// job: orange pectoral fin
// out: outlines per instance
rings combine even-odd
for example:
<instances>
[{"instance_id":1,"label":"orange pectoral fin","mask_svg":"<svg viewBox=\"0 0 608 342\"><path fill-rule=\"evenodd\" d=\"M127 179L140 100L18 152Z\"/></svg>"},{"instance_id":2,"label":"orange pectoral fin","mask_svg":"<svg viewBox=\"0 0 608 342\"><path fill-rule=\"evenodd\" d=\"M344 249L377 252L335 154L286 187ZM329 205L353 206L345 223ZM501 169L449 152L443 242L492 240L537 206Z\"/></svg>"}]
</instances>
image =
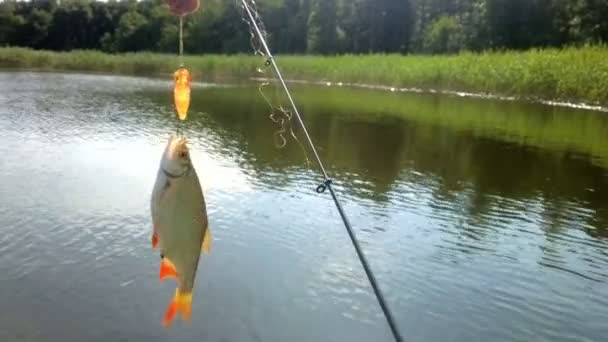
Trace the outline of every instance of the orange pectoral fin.
<instances>
[{"instance_id":1,"label":"orange pectoral fin","mask_svg":"<svg viewBox=\"0 0 608 342\"><path fill-rule=\"evenodd\" d=\"M175 267L171 261L170 261L165 257L161 259L160 274L160 280L164 280L168 278L177 278L177 273Z\"/></svg>"},{"instance_id":2,"label":"orange pectoral fin","mask_svg":"<svg viewBox=\"0 0 608 342\"><path fill-rule=\"evenodd\" d=\"M152 238L152 248L155 249L157 248L159 240L158 235L155 233L153 233Z\"/></svg>"},{"instance_id":3,"label":"orange pectoral fin","mask_svg":"<svg viewBox=\"0 0 608 342\"><path fill-rule=\"evenodd\" d=\"M177 288L174 297L168 307L164 317L163 324L165 327L169 326L175 317L178 312L179 312L184 320L189 320L191 316L191 311L192 293L181 293Z\"/></svg>"}]
</instances>

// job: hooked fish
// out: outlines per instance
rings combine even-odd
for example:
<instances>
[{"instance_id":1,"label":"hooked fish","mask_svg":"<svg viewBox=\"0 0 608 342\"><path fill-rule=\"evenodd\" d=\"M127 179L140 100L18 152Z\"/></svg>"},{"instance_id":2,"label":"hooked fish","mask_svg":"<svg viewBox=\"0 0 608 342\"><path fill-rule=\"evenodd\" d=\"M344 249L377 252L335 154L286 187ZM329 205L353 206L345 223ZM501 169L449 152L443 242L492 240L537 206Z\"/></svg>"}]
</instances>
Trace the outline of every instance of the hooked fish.
<instances>
[{"instance_id":1,"label":"hooked fish","mask_svg":"<svg viewBox=\"0 0 608 342\"><path fill-rule=\"evenodd\" d=\"M191 89L190 84L191 80L191 76L188 70L184 67L180 67L174 74L174 100L175 106L178 116L181 120L185 120L187 117L188 108L190 103L190 97Z\"/></svg>"},{"instance_id":2,"label":"hooked fish","mask_svg":"<svg viewBox=\"0 0 608 342\"><path fill-rule=\"evenodd\" d=\"M162 156L151 198L151 211L153 227L152 242L153 249L159 248L161 258L160 273L160 280L172 278L176 279L177 285L174 296L167 309L162 323L168 327L179 311L183 320L190 320L191 314L192 294L201 251L208 255L210 254L212 239L206 209L206 205L202 189L196 172L193 166L185 138L171 137L167 144Z\"/></svg>"}]
</instances>

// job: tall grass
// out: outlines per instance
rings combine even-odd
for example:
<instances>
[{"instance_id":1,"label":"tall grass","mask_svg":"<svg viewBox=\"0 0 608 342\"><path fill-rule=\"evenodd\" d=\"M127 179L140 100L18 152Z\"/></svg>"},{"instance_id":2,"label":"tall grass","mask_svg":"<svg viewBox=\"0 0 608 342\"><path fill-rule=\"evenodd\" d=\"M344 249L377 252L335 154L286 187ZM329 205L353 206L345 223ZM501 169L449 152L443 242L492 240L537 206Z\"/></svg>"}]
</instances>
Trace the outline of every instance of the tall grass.
<instances>
[{"instance_id":1,"label":"tall grass","mask_svg":"<svg viewBox=\"0 0 608 342\"><path fill-rule=\"evenodd\" d=\"M523 52L506 52L464 53L448 56L348 55L327 57L317 56L276 56L286 78L313 81L323 81L357 83L386 86L482 93L557 101L580 102L597 105L608 105L608 46L588 46L590 47L555 49L536 49ZM0 48L0 67L97 72L142 75L155 75L171 73L179 63L177 56L149 53L132 53L113 55L92 51L53 52L16 48ZM185 56L184 60L196 79L217 81L228 78L235 79L260 76L255 70L263 66L263 62L259 57L248 55L205 55L201 56Z\"/></svg>"}]
</instances>

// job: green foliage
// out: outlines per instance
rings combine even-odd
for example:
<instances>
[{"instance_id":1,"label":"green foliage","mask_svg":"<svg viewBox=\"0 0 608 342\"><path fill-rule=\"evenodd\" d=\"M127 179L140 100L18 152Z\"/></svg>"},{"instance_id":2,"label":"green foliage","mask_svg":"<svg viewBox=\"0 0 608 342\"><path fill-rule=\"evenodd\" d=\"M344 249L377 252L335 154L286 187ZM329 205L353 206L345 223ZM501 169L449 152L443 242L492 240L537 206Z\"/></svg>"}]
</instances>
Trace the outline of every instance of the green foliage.
<instances>
[{"instance_id":1,"label":"green foliage","mask_svg":"<svg viewBox=\"0 0 608 342\"><path fill-rule=\"evenodd\" d=\"M23 28L30 40L31 46L36 48L44 46L47 40L49 35L49 31L52 23L53 17L49 12L35 8L30 14Z\"/></svg>"},{"instance_id":2,"label":"green foliage","mask_svg":"<svg viewBox=\"0 0 608 342\"><path fill-rule=\"evenodd\" d=\"M326 55L356 53L452 53L463 50L476 51L499 49L523 49L604 43L608 43L608 0L315 0L258 0L257 4L265 24L270 45L276 53L302 54L307 53ZM145 51L162 52L177 52L178 18L170 14L163 0L110 0L105 2L90 0L39 0L27 1L5 0L0 3L0 46L19 46L53 50L100 49L109 52ZM186 17L184 31L186 53L250 53L249 28L243 20L244 14L236 1L201 0L200 10Z\"/></svg>"},{"instance_id":3,"label":"green foliage","mask_svg":"<svg viewBox=\"0 0 608 342\"><path fill-rule=\"evenodd\" d=\"M114 41L117 51L135 51L140 50L146 47L145 40L147 20L144 16L134 11L130 11L122 15L114 35Z\"/></svg>"},{"instance_id":4,"label":"green foliage","mask_svg":"<svg viewBox=\"0 0 608 342\"><path fill-rule=\"evenodd\" d=\"M308 32L307 51L310 53L314 53L329 54L336 49L337 36L336 17L336 4L335 0L313 0L313 4L311 9L307 27L308 25Z\"/></svg>"},{"instance_id":5,"label":"green foliage","mask_svg":"<svg viewBox=\"0 0 608 342\"><path fill-rule=\"evenodd\" d=\"M90 36L89 24L93 16L91 7L88 1L70 0L72 1L62 1L62 5L56 8L53 14L53 18L49 28L49 47L53 49L62 49L69 50L79 48L91 48L95 47L96 43ZM29 37L25 37L29 42Z\"/></svg>"},{"instance_id":6,"label":"green foliage","mask_svg":"<svg viewBox=\"0 0 608 342\"><path fill-rule=\"evenodd\" d=\"M569 100L581 100L606 104L608 89L608 51L602 44L608 43L608 0L256 0L267 31L268 42L276 54L341 55L329 58L282 57L286 74L293 78L380 84L401 87L421 87ZM162 0L111 0L104 2L89 0L40 0L27 1L5 0L0 3L0 46L17 46L45 50L87 50L68 55L15 49L2 50L0 65L145 73L167 72L175 67L178 48L178 18L170 14ZM252 53L250 32L241 9L236 1L201 0L200 10L184 19L184 46L186 54L213 54L209 57L189 59L190 63L208 76L251 76L258 65L256 60L238 55ZM453 54L446 57L399 56L412 53ZM89 50L100 50L111 53L150 52L117 56L94 53ZM217 56L220 54L237 55L230 58ZM526 50L521 55L513 50Z\"/></svg>"},{"instance_id":7,"label":"green foliage","mask_svg":"<svg viewBox=\"0 0 608 342\"><path fill-rule=\"evenodd\" d=\"M0 4L0 46L4 45L8 45L15 44L19 41L19 34L23 29L25 25L24 17L15 13L15 4L12 2L5 2Z\"/></svg>"},{"instance_id":8,"label":"green foliage","mask_svg":"<svg viewBox=\"0 0 608 342\"><path fill-rule=\"evenodd\" d=\"M471 92L557 101L583 102L608 106L608 46L591 46L582 48L548 49L533 49L525 52L461 53L448 56L403 56L396 54L383 55L300 56L276 56L287 79L359 83L397 87ZM173 54L131 53L116 55L90 51L77 51L70 53L57 53L18 48L0 48L0 67L19 67L81 71L91 71L146 75L171 73L178 64L177 56ZM193 73L193 78L208 81L219 81L228 78L238 80L260 76L255 71L263 64L259 57L248 55L208 55L204 56L185 56L185 62Z\"/></svg>"},{"instance_id":9,"label":"green foliage","mask_svg":"<svg viewBox=\"0 0 608 342\"><path fill-rule=\"evenodd\" d=\"M463 44L464 40L464 34L462 26L454 17L442 16L437 19L430 25L425 33L424 40L424 50L433 54L444 53L453 53L458 51Z\"/></svg>"}]
</instances>

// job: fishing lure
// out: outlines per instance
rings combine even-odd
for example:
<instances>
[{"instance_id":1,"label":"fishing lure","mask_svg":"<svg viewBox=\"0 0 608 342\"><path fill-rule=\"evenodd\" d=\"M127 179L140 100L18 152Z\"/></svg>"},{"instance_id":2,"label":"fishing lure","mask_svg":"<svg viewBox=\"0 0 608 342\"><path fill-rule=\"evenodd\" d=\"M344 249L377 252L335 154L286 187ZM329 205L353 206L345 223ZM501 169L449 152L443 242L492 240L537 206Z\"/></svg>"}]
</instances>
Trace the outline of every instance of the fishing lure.
<instances>
[{"instance_id":1,"label":"fishing lure","mask_svg":"<svg viewBox=\"0 0 608 342\"><path fill-rule=\"evenodd\" d=\"M172 14L179 16L184 16L193 13L199 9L200 4L199 0L166 0L165 3L169 8Z\"/></svg>"},{"instance_id":2,"label":"fishing lure","mask_svg":"<svg viewBox=\"0 0 608 342\"><path fill-rule=\"evenodd\" d=\"M191 77L190 73L185 67L180 67L174 74L174 100L175 106L178 116L181 121L186 120L190 102L191 86L190 88Z\"/></svg>"}]
</instances>

